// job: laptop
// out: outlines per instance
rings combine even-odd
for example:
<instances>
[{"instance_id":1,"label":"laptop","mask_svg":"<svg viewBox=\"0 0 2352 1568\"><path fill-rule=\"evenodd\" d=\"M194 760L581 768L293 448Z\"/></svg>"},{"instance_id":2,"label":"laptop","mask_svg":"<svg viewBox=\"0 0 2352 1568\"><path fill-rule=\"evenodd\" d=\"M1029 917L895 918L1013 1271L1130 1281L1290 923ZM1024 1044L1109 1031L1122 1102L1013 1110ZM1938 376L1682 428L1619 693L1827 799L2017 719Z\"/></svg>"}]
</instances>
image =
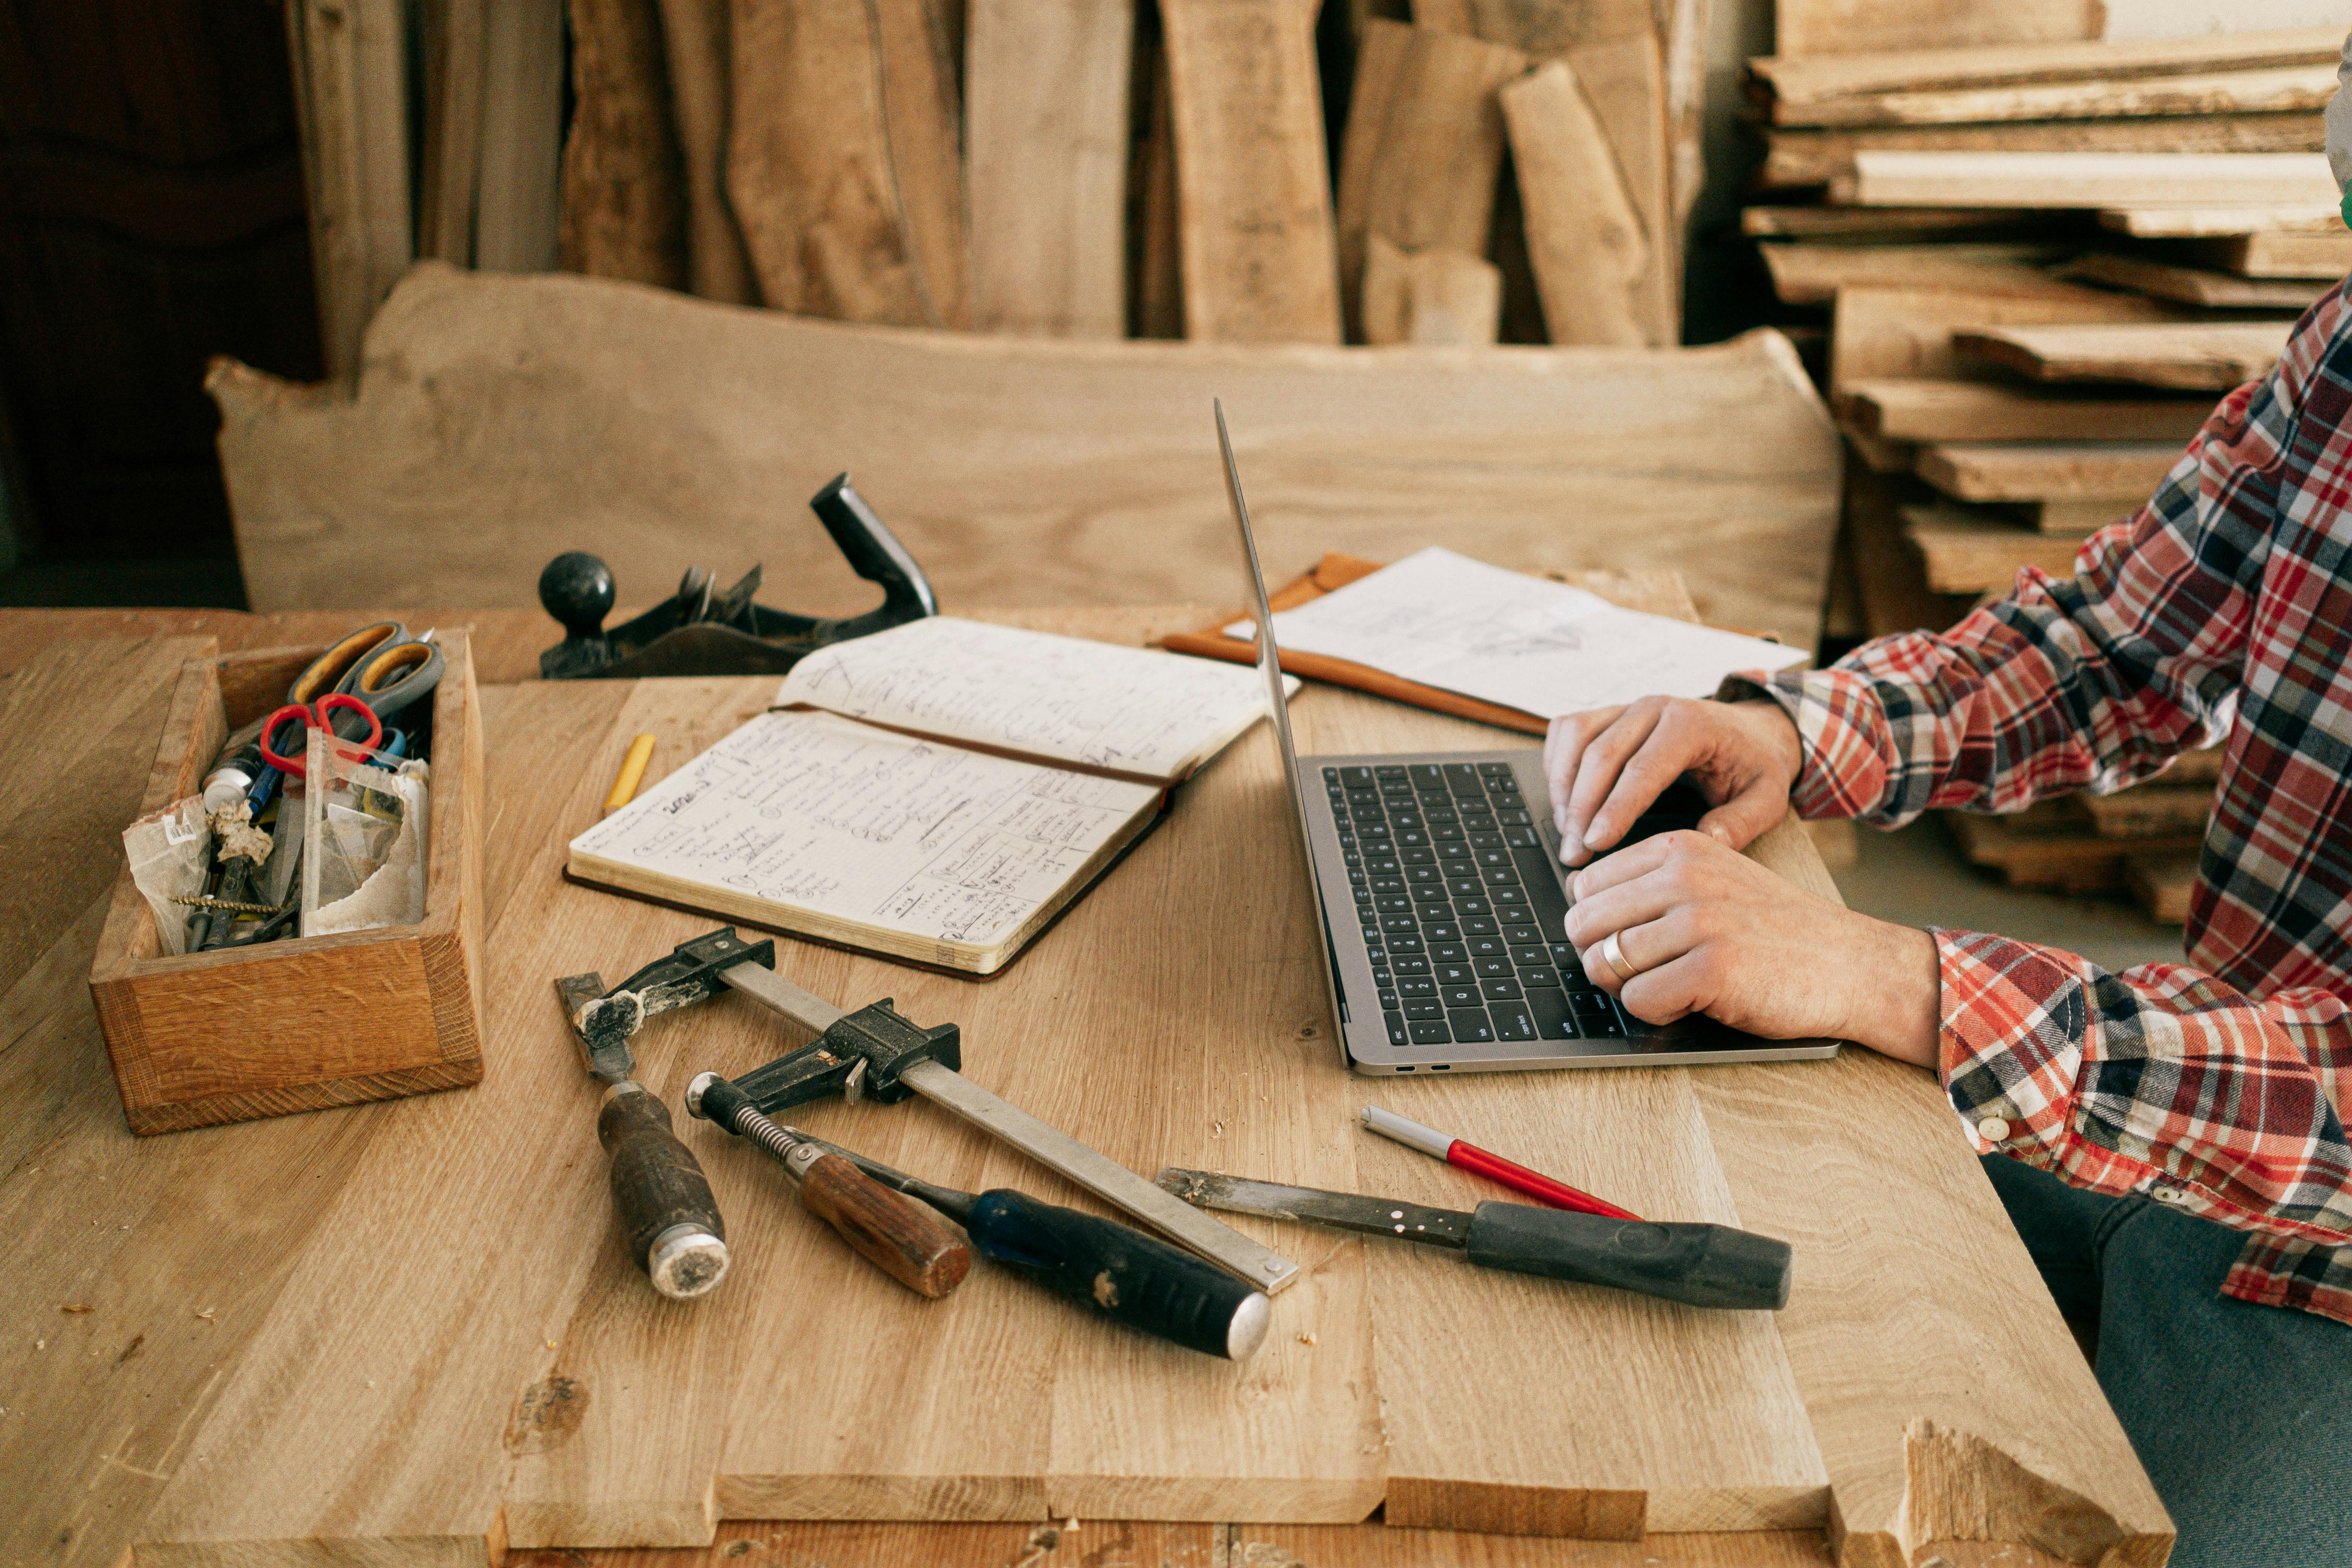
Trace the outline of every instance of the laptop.
<instances>
[{"instance_id":1,"label":"laptop","mask_svg":"<svg viewBox=\"0 0 2352 1568\"><path fill-rule=\"evenodd\" d=\"M1247 570L1263 676L1286 777L1305 874L1318 897L1328 992L1346 1065L1367 1075L1819 1059L1836 1055L1835 1042L1765 1040L1701 1016L1657 1026L1638 1019L1587 978L1563 930L1570 901L1537 746L1478 752L1298 756L1293 741L1268 597L1221 402L1214 411L1230 500ZM1625 842L1695 825L1709 806L1689 784L1668 789L1627 835Z\"/></svg>"}]
</instances>

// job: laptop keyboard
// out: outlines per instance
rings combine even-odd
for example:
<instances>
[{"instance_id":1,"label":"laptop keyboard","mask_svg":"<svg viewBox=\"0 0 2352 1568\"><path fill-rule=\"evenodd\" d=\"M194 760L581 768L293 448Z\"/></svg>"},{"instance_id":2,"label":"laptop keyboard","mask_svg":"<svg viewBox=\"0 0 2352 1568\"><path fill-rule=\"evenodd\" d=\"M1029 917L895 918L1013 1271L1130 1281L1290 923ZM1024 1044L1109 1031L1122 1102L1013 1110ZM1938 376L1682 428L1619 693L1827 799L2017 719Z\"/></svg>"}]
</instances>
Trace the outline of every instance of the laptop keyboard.
<instances>
[{"instance_id":1,"label":"laptop keyboard","mask_svg":"<svg viewBox=\"0 0 2352 1568\"><path fill-rule=\"evenodd\" d=\"M1529 808L1508 763L1324 766L1323 774L1389 1040L1394 1047L1625 1037L1625 1025L1612 998L1589 981L1562 933L1567 907Z\"/></svg>"}]
</instances>

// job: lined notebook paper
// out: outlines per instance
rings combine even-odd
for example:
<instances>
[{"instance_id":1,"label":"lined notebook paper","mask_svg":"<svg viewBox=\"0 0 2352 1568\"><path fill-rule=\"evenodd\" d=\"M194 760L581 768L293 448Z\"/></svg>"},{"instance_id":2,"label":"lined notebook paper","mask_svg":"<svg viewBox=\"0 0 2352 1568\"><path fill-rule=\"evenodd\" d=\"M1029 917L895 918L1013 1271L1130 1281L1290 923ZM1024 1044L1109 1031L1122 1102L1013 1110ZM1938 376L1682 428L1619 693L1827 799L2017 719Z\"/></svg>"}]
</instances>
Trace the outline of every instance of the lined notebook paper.
<instances>
[{"instance_id":1,"label":"lined notebook paper","mask_svg":"<svg viewBox=\"0 0 2352 1568\"><path fill-rule=\"evenodd\" d=\"M803 704L915 732L1161 782L1181 780L1264 714L1265 691L1254 671L1213 661L949 617L930 617L819 650L794 666L777 694L779 706Z\"/></svg>"}]
</instances>

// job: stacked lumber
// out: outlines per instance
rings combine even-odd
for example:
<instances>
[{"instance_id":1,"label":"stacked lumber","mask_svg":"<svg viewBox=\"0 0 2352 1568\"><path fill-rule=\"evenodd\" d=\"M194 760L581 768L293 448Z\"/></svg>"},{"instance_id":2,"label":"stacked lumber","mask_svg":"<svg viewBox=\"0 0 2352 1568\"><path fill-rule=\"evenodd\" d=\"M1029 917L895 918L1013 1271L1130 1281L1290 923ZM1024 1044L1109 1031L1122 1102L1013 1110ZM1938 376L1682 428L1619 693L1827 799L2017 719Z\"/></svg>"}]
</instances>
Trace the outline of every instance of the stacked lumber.
<instances>
[{"instance_id":1,"label":"stacked lumber","mask_svg":"<svg viewBox=\"0 0 2352 1568\"><path fill-rule=\"evenodd\" d=\"M2220 747L2185 754L2154 779L2111 795L2075 795L2037 804L2022 812L1999 817L1951 811L1942 816L1969 861L1997 873L2011 886L2076 894L2129 889L2153 920L2176 924L2185 920L2220 769Z\"/></svg>"}]
</instances>

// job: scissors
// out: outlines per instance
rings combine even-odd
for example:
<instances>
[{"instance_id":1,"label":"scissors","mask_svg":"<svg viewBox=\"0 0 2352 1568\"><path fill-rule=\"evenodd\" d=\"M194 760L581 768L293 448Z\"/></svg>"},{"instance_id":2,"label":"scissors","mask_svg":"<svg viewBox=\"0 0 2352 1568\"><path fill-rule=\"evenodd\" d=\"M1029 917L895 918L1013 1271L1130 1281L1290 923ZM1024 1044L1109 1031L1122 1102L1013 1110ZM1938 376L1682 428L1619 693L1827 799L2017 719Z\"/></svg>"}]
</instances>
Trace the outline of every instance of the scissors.
<instances>
[{"instance_id":1,"label":"scissors","mask_svg":"<svg viewBox=\"0 0 2352 1568\"><path fill-rule=\"evenodd\" d=\"M306 777L305 754L308 745L308 731L313 725L373 750L383 738L383 727L373 710L361 698L343 692L331 692L310 703L291 703L276 710L264 723L260 743L260 755L269 765L292 777ZM283 726L290 722L299 726L290 756L275 749ZM338 712L354 712L364 724L364 735L355 729L338 728L338 721L330 716Z\"/></svg>"},{"instance_id":2,"label":"scissors","mask_svg":"<svg viewBox=\"0 0 2352 1568\"><path fill-rule=\"evenodd\" d=\"M427 631L422 638L411 638L401 623L383 621L356 629L325 649L289 687L287 705L273 712L263 725L260 748L262 760L285 773L301 778L309 728L315 725L341 738L374 749L383 738L383 721L406 709L436 688L446 665L444 656ZM280 741L289 723L299 723L289 744L281 747Z\"/></svg>"}]
</instances>

